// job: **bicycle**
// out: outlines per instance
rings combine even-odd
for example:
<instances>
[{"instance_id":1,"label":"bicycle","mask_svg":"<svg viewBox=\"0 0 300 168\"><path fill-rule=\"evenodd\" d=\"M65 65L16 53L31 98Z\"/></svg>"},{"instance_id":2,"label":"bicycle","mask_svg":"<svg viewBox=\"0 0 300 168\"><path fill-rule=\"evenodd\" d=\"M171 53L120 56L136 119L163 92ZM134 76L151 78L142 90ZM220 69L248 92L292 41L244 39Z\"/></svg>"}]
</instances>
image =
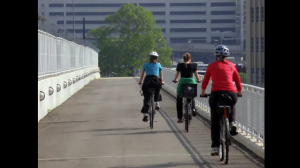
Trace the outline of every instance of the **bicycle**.
<instances>
[{"instance_id":1,"label":"bicycle","mask_svg":"<svg viewBox=\"0 0 300 168\"><path fill-rule=\"evenodd\" d=\"M220 99L218 103L219 105L217 109L218 113L219 114L223 116L220 119L220 128L221 126L220 133L220 146L219 151L220 161L224 161L225 164L228 164L229 150L229 145L231 145L231 141L232 139L229 132L229 125L228 114L229 116L231 112L231 108L228 104L224 103L227 101L223 99ZM211 95L212 94L206 94L203 96L199 96L205 98ZM222 94L223 98L225 98L227 97L223 95L225 94ZM238 95L237 93L238 97L242 97L242 95ZM222 105L219 104L224 104Z\"/></svg>"},{"instance_id":2,"label":"bicycle","mask_svg":"<svg viewBox=\"0 0 300 168\"><path fill-rule=\"evenodd\" d=\"M185 129L187 133L189 131L189 127L192 117L192 102L194 101L194 97L197 97L197 84L182 84L181 87L181 91L183 99L183 107L185 108L185 112L183 116L184 116L185 124ZM176 83L179 81L175 81L173 80L174 83Z\"/></svg>"},{"instance_id":3,"label":"bicycle","mask_svg":"<svg viewBox=\"0 0 300 168\"><path fill-rule=\"evenodd\" d=\"M149 88L148 90L150 93L150 101L148 102L149 106L148 114L150 118L150 120L149 125L151 129L153 129L153 125L155 113L156 113L155 111L154 102L154 98L155 88ZM142 90L140 90L141 96L143 96Z\"/></svg>"}]
</instances>

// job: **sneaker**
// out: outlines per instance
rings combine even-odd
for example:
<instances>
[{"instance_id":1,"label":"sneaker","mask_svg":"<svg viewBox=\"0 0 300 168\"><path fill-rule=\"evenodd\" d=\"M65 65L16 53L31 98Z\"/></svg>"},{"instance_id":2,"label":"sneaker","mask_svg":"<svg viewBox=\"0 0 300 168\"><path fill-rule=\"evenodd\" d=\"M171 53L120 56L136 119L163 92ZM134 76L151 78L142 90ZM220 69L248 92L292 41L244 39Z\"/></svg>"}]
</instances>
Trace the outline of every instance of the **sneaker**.
<instances>
[{"instance_id":1,"label":"sneaker","mask_svg":"<svg viewBox=\"0 0 300 168\"><path fill-rule=\"evenodd\" d=\"M146 122L148 122L148 114L146 113L144 113L143 121Z\"/></svg>"},{"instance_id":2,"label":"sneaker","mask_svg":"<svg viewBox=\"0 0 300 168\"><path fill-rule=\"evenodd\" d=\"M183 121L184 120L180 119L176 122L179 123L183 123Z\"/></svg>"},{"instance_id":3,"label":"sneaker","mask_svg":"<svg viewBox=\"0 0 300 168\"><path fill-rule=\"evenodd\" d=\"M197 110L195 109L193 109L192 113L193 117L197 116Z\"/></svg>"},{"instance_id":4,"label":"sneaker","mask_svg":"<svg viewBox=\"0 0 300 168\"><path fill-rule=\"evenodd\" d=\"M159 110L160 108L160 106L158 102L156 102L155 105L155 110Z\"/></svg>"},{"instance_id":5,"label":"sneaker","mask_svg":"<svg viewBox=\"0 0 300 168\"><path fill-rule=\"evenodd\" d=\"M219 147L215 147L211 149L211 155L214 156L218 156L219 154Z\"/></svg>"},{"instance_id":6,"label":"sneaker","mask_svg":"<svg viewBox=\"0 0 300 168\"><path fill-rule=\"evenodd\" d=\"M236 124L235 122L231 122L230 125L231 130L230 128L230 133L233 137L234 136L238 134Z\"/></svg>"}]
</instances>

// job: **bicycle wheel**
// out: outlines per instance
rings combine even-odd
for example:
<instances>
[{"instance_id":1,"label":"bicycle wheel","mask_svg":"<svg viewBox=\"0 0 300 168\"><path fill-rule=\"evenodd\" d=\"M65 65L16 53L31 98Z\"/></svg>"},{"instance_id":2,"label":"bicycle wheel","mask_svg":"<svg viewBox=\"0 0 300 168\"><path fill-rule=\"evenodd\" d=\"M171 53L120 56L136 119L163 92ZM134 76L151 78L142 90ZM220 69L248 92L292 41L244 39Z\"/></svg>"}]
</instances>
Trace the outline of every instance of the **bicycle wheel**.
<instances>
[{"instance_id":1,"label":"bicycle wheel","mask_svg":"<svg viewBox=\"0 0 300 168\"><path fill-rule=\"evenodd\" d=\"M148 115L150 120L149 122L149 126L151 129L152 125L151 121L152 119L152 114L151 116L152 112L152 106L151 101L151 97L150 95L150 100L148 104L149 104L149 108Z\"/></svg>"},{"instance_id":2,"label":"bicycle wheel","mask_svg":"<svg viewBox=\"0 0 300 168\"><path fill-rule=\"evenodd\" d=\"M186 104L185 109L185 128L188 133L189 129L189 113L188 109L188 107L189 109L188 104Z\"/></svg>"},{"instance_id":3,"label":"bicycle wheel","mask_svg":"<svg viewBox=\"0 0 300 168\"><path fill-rule=\"evenodd\" d=\"M153 129L154 114L155 113L154 110L155 110L154 105L154 97L152 93L151 95L151 108L150 121L151 129Z\"/></svg>"},{"instance_id":4,"label":"bicycle wheel","mask_svg":"<svg viewBox=\"0 0 300 168\"><path fill-rule=\"evenodd\" d=\"M221 129L220 130L220 144L219 153L220 161L223 161L224 159L224 148L225 146L223 142L224 142L224 136L222 135L224 135L223 131L224 129L223 118L219 121L221 122L220 125Z\"/></svg>"},{"instance_id":5,"label":"bicycle wheel","mask_svg":"<svg viewBox=\"0 0 300 168\"><path fill-rule=\"evenodd\" d=\"M224 142L225 146L225 152L224 150L225 157L224 155L225 160L225 164L228 164L228 160L229 154L228 156L229 150L229 131L228 122L228 118L225 118L224 121L224 125L223 123L225 130L223 133L225 134L224 138L225 136L225 144Z\"/></svg>"},{"instance_id":6,"label":"bicycle wheel","mask_svg":"<svg viewBox=\"0 0 300 168\"><path fill-rule=\"evenodd\" d=\"M188 124L190 125L192 117L192 108L191 103L188 103L188 122L189 120Z\"/></svg>"}]
</instances>

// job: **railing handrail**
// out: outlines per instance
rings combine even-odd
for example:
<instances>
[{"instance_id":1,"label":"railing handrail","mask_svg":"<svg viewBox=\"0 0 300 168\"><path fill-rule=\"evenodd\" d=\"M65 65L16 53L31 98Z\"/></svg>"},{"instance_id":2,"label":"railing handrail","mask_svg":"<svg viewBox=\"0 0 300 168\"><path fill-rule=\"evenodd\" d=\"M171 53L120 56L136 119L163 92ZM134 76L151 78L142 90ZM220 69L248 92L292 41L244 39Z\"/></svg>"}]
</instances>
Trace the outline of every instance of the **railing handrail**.
<instances>
[{"instance_id":1,"label":"railing handrail","mask_svg":"<svg viewBox=\"0 0 300 168\"><path fill-rule=\"evenodd\" d=\"M250 87L255 89L259 89L259 90L263 91L266 89L262 87L260 87L253 85L242 83L242 86ZM162 67L165 69L166 69L173 71L177 71L175 70L170 68ZM203 77L205 76L203 75L198 75Z\"/></svg>"},{"instance_id":2,"label":"railing handrail","mask_svg":"<svg viewBox=\"0 0 300 168\"><path fill-rule=\"evenodd\" d=\"M38 46L38 77L39 79L51 76L62 73L66 71L72 71L77 69L81 69L85 67L89 67L91 66L98 67L98 52L94 49L90 47L82 45L72 41L69 41L63 38L55 36L47 32L38 29L38 39L39 37Z\"/></svg>"},{"instance_id":3,"label":"railing handrail","mask_svg":"<svg viewBox=\"0 0 300 168\"><path fill-rule=\"evenodd\" d=\"M56 39L71 43L71 44L75 44L79 46L81 46L94 50L96 53L97 51L87 46L81 45L76 43L72 41L67 40L63 38L54 36L51 34L41 30L38 30L39 35L40 34L43 34Z\"/></svg>"}]
</instances>

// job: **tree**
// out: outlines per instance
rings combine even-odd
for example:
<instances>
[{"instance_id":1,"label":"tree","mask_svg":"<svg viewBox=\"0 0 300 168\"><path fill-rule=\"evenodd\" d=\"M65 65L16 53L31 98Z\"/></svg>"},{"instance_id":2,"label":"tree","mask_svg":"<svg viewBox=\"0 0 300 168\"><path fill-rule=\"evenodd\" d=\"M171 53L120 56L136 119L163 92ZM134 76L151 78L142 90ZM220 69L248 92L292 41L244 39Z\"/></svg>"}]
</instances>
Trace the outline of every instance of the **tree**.
<instances>
[{"instance_id":1,"label":"tree","mask_svg":"<svg viewBox=\"0 0 300 168\"><path fill-rule=\"evenodd\" d=\"M115 14L109 15L104 19L108 26L103 26L89 31L88 37L96 37L95 45L100 49L99 56L99 66L101 67L101 71L105 73L115 72L120 76L134 75L137 68L141 68L144 63L148 61L148 54L152 51L156 50L159 54L159 62L165 67L171 67L170 57L172 52L172 48L168 47L165 39L162 35L161 29L156 26L156 22L151 11L145 9L141 6L134 6L134 4L123 4Z\"/></svg>"},{"instance_id":2,"label":"tree","mask_svg":"<svg viewBox=\"0 0 300 168\"><path fill-rule=\"evenodd\" d=\"M239 73L240 79L241 77L241 82L243 83L247 83L246 76L246 74L244 73Z\"/></svg>"}]
</instances>

